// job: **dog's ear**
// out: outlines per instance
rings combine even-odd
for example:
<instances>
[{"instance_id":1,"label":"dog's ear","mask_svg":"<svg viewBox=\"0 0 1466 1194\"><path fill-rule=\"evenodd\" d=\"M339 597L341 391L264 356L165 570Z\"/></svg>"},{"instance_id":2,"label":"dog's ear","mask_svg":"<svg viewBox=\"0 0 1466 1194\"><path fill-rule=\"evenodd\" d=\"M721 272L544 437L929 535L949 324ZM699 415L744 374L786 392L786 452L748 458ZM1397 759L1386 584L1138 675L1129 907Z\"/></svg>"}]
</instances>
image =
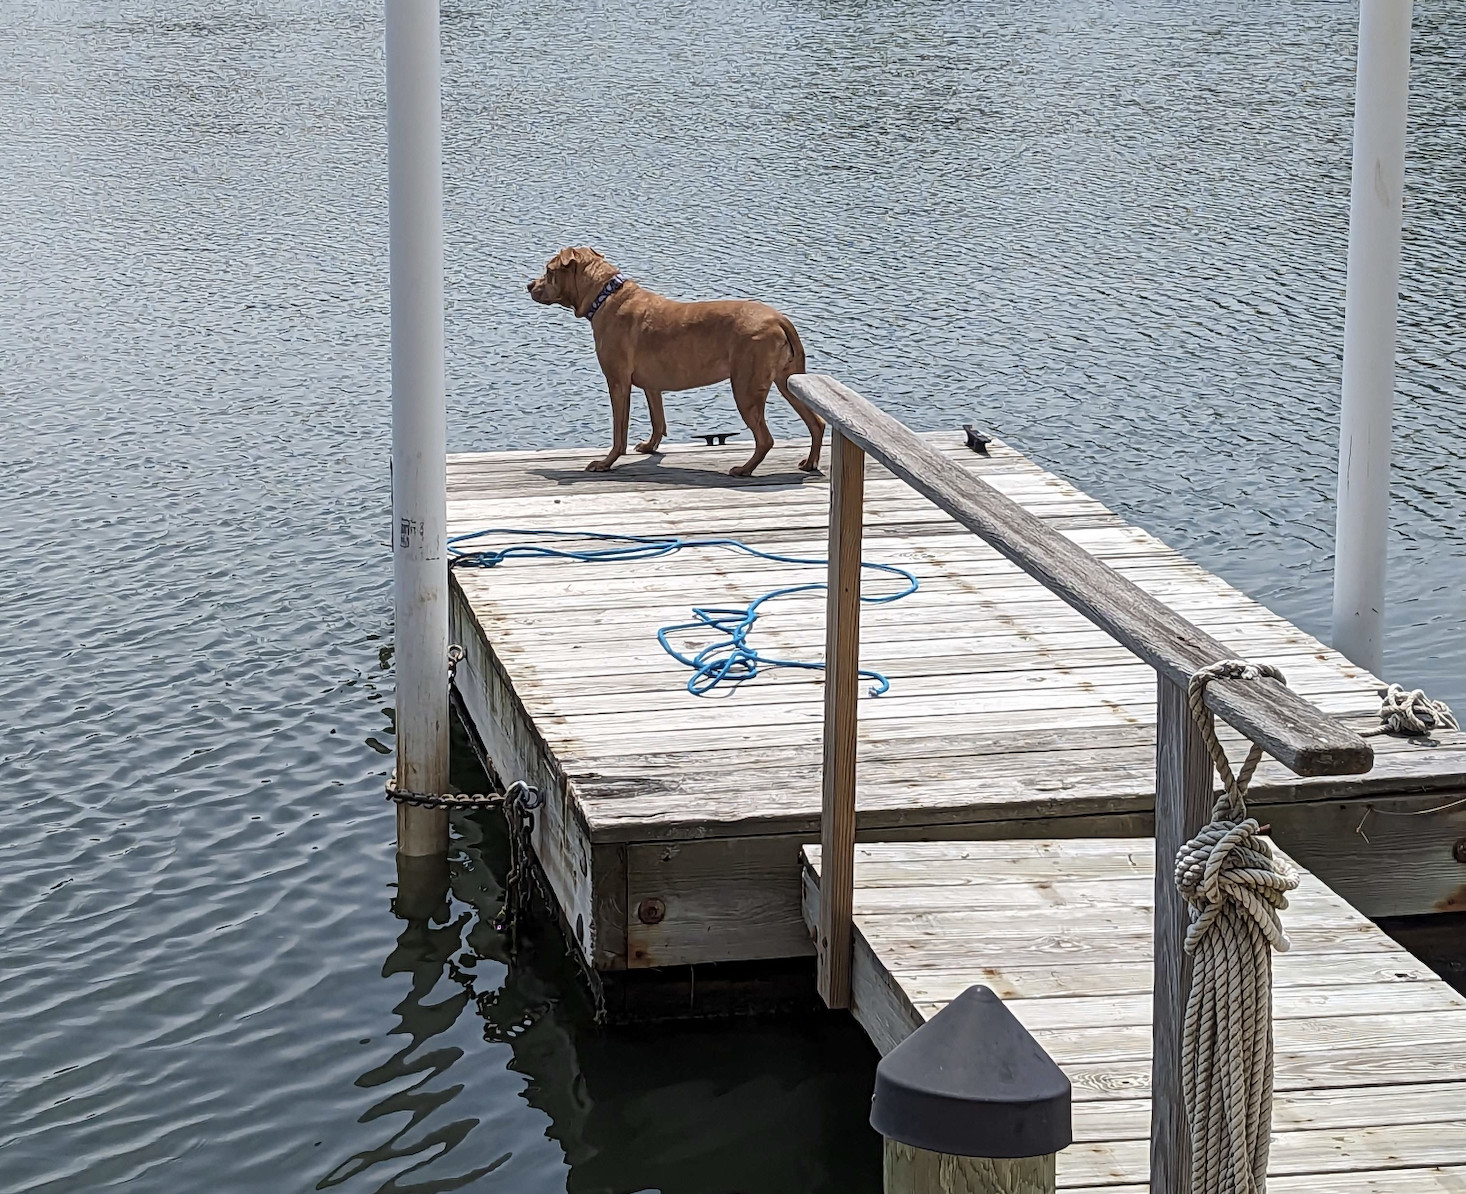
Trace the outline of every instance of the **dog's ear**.
<instances>
[{"instance_id":1,"label":"dog's ear","mask_svg":"<svg viewBox=\"0 0 1466 1194\"><path fill-rule=\"evenodd\" d=\"M546 269L547 273L569 268L577 263L577 254L579 250L572 248L562 248L547 264Z\"/></svg>"}]
</instances>

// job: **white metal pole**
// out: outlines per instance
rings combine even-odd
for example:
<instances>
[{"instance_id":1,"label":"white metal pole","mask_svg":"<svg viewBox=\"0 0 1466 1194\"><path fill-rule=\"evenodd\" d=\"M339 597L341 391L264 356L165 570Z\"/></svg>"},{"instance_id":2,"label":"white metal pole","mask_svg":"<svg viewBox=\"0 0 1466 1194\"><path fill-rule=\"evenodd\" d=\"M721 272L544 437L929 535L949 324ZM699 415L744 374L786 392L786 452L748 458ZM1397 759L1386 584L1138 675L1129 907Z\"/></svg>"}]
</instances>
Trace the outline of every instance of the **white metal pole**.
<instances>
[{"instance_id":1,"label":"white metal pole","mask_svg":"<svg viewBox=\"0 0 1466 1194\"><path fill-rule=\"evenodd\" d=\"M439 65L439 16L437 0L386 0L386 74L387 80L393 441L392 445L397 777L399 788L439 793L447 789L449 736L447 679L446 466L443 304L441 124ZM429 855L447 851L447 812L398 805L398 851L407 855Z\"/></svg>"},{"instance_id":2,"label":"white metal pole","mask_svg":"<svg viewBox=\"0 0 1466 1194\"><path fill-rule=\"evenodd\" d=\"M1349 658L1379 675L1382 662L1392 416L1412 0L1361 0L1347 277L1333 615L1334 646Z\"/></svg>"}]
</instances>

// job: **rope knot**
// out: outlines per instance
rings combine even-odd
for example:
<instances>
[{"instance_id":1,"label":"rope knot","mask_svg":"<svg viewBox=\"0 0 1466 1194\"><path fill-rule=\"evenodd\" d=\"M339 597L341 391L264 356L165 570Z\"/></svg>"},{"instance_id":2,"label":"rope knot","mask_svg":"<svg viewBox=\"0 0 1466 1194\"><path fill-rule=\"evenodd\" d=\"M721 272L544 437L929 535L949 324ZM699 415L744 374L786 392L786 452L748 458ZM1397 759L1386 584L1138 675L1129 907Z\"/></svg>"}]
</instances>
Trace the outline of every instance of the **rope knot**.
<instances>
[{"instance_id":1,"label":"rope knot","mask_svg":"<svg viewBox=\"0 0 1466 1194\"><path fill-rule=\"evenodd\" d=\"M1376 734L1386 732L1426 735L1438 730L1458 730L1460 726L1450 707L1445 702L1429 699L1422 689L1407 690L1398 684L1389 684L1382 696L1382 704L1379 713L1382 726L1372 732Z\"/></svg>"},{"instance_id":2,"label":"rope knot","mask_svg":"<svg viewBox=\"0 0 1466 1194\"><path fill-rule=\"evenodd\" d=\"M1222 784L1209 823L1178 851L1173 879L1192 913L1183 948L1195 961L1182 1034L1182 1085L1192 1144L1192 1189L1209 1194L1258 1194L1265 1189L1272 1099L1271 952L1289 947L1279 914L1300 882L1298 872L1274 854L1257 821L1247 813L1246 795L1263 750L1253 742L1241 769L1234 773L1205 704L1205 687L1214 679L1286 681L1276 667L1228 659L1201 669L1188 682L1187 705Z\"/></svg>"},{"instance_id":3,"label":"rope knot","mask_svg":"<svg viewBox=\"0 0 1466 1194\"><path fill-rule=\"evenodd\" d=\"M1297 888L1300 878L1294 869L1274 856L1270 843L1261 835L1259 823L1247 814L1246 795L1263 750L1253 743L1240 770L1234 773L1205 704L1205 687L1215 679L1257 680L1266 677L1286 684L1283 674L1276 666L1226 659L1198 670L1188 683L1188 706L1224 788L1214 807L1211 821L1179 850L1175 866L1175 884L1191 909L1192 919L1185 940L1185 951L1192 953L1230 904L1252 920L1272 948L1284 952L1290 947L1278 913L1287 906L1286 893Z\"/></svg>"},{"instance_id":4,"label":"rope knot","mask_svg":"<svg viewBox=\"0 0 1466 1194\"><path fill-rule=\"evenodd\" d=\"M1192 910L1192 921L1187 930L1183 948L1192 954L1230 904L1251 919L1273 950L1286 953L1290 945L1278 914L1288 906L1286 895L1300 884L1296 871L1274 855L1256 820L1250 816L1239 821L1216 818L1179 850L1174 874L1177 888Z\"/></svg>"}]
</instances>

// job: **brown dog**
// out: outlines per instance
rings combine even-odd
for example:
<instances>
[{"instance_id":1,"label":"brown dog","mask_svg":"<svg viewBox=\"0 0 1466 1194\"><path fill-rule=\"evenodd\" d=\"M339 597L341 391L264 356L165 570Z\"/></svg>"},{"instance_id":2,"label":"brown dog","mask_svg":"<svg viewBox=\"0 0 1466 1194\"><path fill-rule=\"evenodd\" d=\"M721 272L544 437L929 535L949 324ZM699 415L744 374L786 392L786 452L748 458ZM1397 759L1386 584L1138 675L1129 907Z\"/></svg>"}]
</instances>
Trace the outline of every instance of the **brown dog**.
<instances>
[{"instance_id":1,"label":"brown dog","mask_svg":"<svg viewBox=\"0 0 1466 1194\"><path fill-rule=\"evenodd\" d=\"M770 386L776 384L810 431L811 447L799 468L817 471L824 427L822 419L787 388L788 376L805 371L805 356L798 333L789 319L772 307L753 301L680 302L660 296L623 277L603 255L587 247L565 248L548 262L542 275L528 284L528 292L538 303L564 305L591 322L597 356L609 388L613 419L613 445L607 455L586 465L588 471L606 471L626 452L632 386L643 389L652 421L651 437L636 446L637 452L654 453L667 432L661 395L666 391L689 389L731 380L735 404L754 438L754 453L745 463L730 470L730 475L751 475L774 443L763 414Z\"/></svg>"}]
</instances>

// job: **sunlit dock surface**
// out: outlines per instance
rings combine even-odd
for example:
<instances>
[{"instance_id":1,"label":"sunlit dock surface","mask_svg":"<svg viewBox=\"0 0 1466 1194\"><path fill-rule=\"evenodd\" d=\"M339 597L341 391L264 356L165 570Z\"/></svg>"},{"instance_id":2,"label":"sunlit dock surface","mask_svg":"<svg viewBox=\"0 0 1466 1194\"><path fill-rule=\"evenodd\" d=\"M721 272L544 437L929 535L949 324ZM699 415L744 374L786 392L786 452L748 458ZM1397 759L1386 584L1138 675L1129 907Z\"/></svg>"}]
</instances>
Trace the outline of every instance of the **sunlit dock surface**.
<instances>
[{"instance_id":1,"label":"sunlit dock surface","mask_svg":"<svg viewBox=\"0 0 1466 1194\"><path fill-rule=\"evenodd\" d=\"M528 779L546 796L533 844L570 936L596 971L809 954L811 945L800 910L799 849L820 836L822 672L778 669L699 698L685 690L689 673L658 646L657 627L688 620L691 607L741 605L777 585L823 580L823 572L691 549L659 560L625 563L514 559L492 569L453 569L452 635L468 652L457 682L466 708L502 780ZM917 594L862 610L861 663L890 677L889 693L860 699L858 822L863 839L1141 837L1153 832L1155 679L1150 668L874 462L866 468L864 559L908 567L921 581ZM748 450L736 440L725 447L673 445L660 457L630 457L608 474L582 471L596 449L451 455L449 459L449 534L487 527L735 537L759 548L823 559L827 544L828 482L796 470L803 444L780 444L751 480L724 475ZM1367 776L1298 779L1274 763L1261 769L1250 802L1283 848L1364 914L1374 917L1466 909L1466 876L1450 847L1466 834L1466 806L1439 808L1466 790L1466 748L1455 733L1429 744L1375 737L1376 765ZM984 457L968 450L959 431L928 436L929 441L1238 653L1281 666L1297 693L1360 729L1376 724L1379 681L1326 646L1000 442ZM772 602L752 636L769 654L818 661L825 650L822 593Z\"/></svg>"}]
</instances>

